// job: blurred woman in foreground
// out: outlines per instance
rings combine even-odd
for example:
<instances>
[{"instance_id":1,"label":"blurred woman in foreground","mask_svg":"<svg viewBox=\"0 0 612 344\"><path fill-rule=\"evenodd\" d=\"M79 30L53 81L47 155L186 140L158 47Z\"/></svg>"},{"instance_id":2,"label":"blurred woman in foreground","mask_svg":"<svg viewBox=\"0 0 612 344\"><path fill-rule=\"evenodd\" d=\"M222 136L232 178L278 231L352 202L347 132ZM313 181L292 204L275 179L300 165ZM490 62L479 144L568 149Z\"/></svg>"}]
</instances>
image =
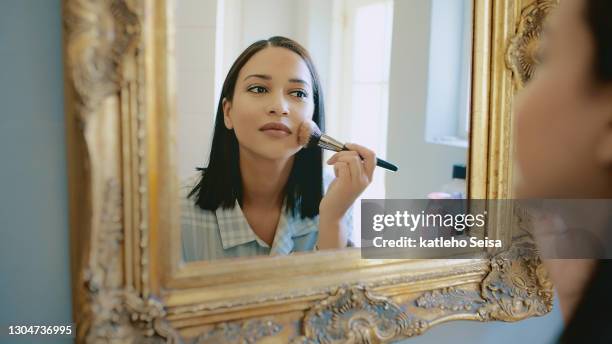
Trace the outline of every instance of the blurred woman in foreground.
<instances>
[{"instance_id":1,"label":"blurred woman in foreground","mask_svg":"<svg viewBox=\"0 0 612 344\"><path fill-rule=\"evenodd\" d=\"M516 185L516 193L518 198L589 198L612 199L612 0L561 0L559 10L552 16L543 38L543 62L534 78L519 97L516 106L517 161L520 171L520 180ZM603 343L612 343L612 331L608 328L611 318L612 298L607 289L612 286L612 265L606 260L561 259L544 261L559 295L561 310L567 326L560 342Z\"/></svg>"}]
</instances>

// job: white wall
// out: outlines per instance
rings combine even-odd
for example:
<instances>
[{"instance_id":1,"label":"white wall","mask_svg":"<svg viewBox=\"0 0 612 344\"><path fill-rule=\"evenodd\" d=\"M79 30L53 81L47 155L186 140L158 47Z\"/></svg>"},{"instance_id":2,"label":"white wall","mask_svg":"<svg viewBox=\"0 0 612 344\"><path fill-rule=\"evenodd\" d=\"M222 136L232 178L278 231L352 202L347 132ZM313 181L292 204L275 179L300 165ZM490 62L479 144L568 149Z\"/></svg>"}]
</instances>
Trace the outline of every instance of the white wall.
<instances>
[{"instance_id":1,"label":"white wall","mask_svg":"<svg viewBox=\"0 0 612 344\"><path fill-rule=\"evenodd\" d=\"M431 0L431 10L429 62L428 70L429 76L428 90L426 139L430 142L452 136L465 139L465 132L458 130L465 122L469 109L471 58L471 8L469 0Z\"/></svg>"},{"instance_id":2,"label":"white wall","mask_svg":"<svg viewBox=\"0 0 612 344\"><path fill-rule=\"evenodd\" d=\"M217 10L217 0L174 0L175 12L175 40L176 78L177 132L179 175L180 181L195 173L195 167L205 166L212 137L212 124L216 109L215 88L215 62L216 51L215 46L217 30L216 24Z\"/></svg>"},{"instance_id":3,"label":"white wall","mask_svg":"<svg viewBox=\"0 0 612 344\"><path fill-rule=\"evenodd\" d=\"M242 13L241 13L243 33L242 40L243 48L258 40L268 38L274 35L285 36L291 38L295 38L298 31L297 25L298 9L298 0L267 0L249 1L247 0L242 2Z\"/></svg>"},{"instance_id":4,"label":"white wall","mask_svg":"<svg viewBox=\"0 0 612 344\"><path fill-rule=\"evenodd\" d=\"M386 177L386 198L425 198L429 192L440 190L440 186L451 180L452 163L465 163L467 156L467 149L427 143L425 138L427 103L429 46L431 0L411 0L409 1L395 1L394 10L392 51L391 60L387 156L389 160L397 164L400 169L398 173L388 173Z\"/></svg>"}]
</instances>

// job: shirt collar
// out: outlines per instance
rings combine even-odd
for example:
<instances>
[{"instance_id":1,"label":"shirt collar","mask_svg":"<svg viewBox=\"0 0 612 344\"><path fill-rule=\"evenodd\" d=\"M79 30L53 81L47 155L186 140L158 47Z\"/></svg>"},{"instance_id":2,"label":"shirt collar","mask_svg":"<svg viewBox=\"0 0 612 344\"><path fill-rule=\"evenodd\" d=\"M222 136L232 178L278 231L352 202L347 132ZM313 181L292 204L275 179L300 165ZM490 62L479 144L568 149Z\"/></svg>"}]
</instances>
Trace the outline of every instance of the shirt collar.
<instances>
[{"instance_id":1,"label":"shirt collar","mask_svg":"<svg viewBox=\"0 0 612 344\"><path fill-rule=\"evenodd\" d=\"M230 209L217 208L216 213L223 248L228 249L233 247L251 242L256 241L260 246L270 248L270 246L255 234L248 223L237 200L234 207ZM286 213L286 200L282 208L280 218L270 252L270 256L278 254L284 255L288 254L292 251L294 242L292 238L307 234L318 230L318 216L313 219L307 218L301 219L298 217L288 216Z\"/></svg>"},{"instance_id":2,"label":"shirt collar","mask_svg":"<svg viewBox=\"0 0 612 344\"><path fill-rule=\"evenodd\" d=\"M239 205L238 201L236 201L234 207L225 209L222 207L217 208L216 213L223 248L228 249L240 245L254 241L257 241L260 246L270 247L254 233L250 227Z\"/></svg>"}]
</instances>

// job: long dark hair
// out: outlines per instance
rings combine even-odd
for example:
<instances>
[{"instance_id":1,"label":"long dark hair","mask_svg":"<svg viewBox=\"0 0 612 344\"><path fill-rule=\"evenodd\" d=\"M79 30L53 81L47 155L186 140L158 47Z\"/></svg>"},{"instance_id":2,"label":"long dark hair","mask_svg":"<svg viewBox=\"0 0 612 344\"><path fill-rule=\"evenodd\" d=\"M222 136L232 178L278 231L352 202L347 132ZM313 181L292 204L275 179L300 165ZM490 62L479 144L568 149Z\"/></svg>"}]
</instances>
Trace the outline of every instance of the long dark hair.
<instances>
[{"instance_id":1,"label":"long dark hair","mask_svg":"<svg viewBox=\"0 0 612 344\"><path fill-rule=\"evenodd\" d=\"M239 72L249 59L258 52L268 47L280 47L288 49L298 54L304 61L309 69L313 84L314 113L312 120L324 131L324 112L322 91L319 77L309 54L300 44L288 38L277 36L264 40L260 40L250 45L236 60L231 67L223 85L218 105L208 167L202 170L202 176L199 182L190 193L188 197L195 196L195 203L202 209L214 211L219 207L228 208L234 208L237 199L242 207L243 191L239 159L239 150L238 143L234 130L227 129L224 124L223 99L232 101ZM319 214L319 206L323 193L323 175L322 152L318 147L301 149L296 155L287 183L284 189L286 205L286 210L294 216L299 213L303 217L314 217Z\"/></svg>"}]
</instances>

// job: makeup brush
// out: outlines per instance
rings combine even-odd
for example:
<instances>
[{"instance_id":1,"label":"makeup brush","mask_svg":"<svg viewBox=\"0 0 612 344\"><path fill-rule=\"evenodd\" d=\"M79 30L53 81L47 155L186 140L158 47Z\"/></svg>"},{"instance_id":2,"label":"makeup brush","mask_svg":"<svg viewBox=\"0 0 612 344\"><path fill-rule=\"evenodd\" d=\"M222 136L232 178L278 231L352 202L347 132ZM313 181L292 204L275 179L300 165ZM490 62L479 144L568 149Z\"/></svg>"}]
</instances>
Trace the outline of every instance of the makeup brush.
<instances>
[{"instance_id":1,"label":"makeup brush","mask_svg":"<svg viewBox=\"0 0 612 344\"><path fill-rule=\"evenodd\" d=\"M317 146L321 148L337 152L342 151L350 151L344 144L321 132L318 126L312 120L306 120L300 126L298 134L298 144L307 148ZM376 161L376 165L392 171L397 171L398 167L384 160L377 158Z\"/></svg>"}]
</instances>

